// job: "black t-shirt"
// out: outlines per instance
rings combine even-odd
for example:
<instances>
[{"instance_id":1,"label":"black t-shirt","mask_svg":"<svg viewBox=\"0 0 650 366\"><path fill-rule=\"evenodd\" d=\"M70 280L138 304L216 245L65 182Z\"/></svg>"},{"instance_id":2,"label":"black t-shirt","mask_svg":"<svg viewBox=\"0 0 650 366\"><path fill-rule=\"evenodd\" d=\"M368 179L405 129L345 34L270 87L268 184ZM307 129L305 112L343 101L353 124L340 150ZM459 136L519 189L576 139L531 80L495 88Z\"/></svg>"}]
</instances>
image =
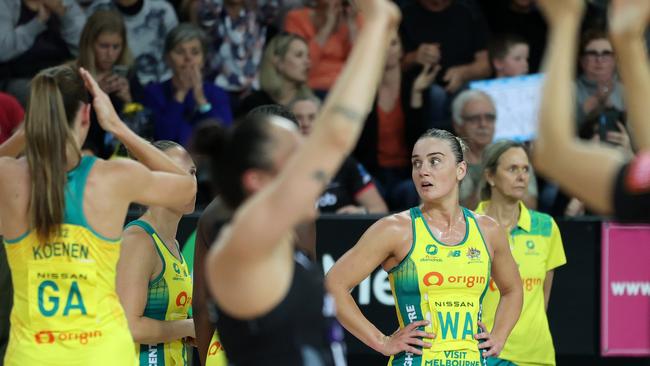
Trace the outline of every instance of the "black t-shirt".
<instances>
[{"instance_id":1,"label":"black t-shirt","mask_svg":"<svg viewBox=\"0 0 650 366\"><path fill-rule=\"evenodd\" d=\"M321 212L327 212L331 213L335 212L342 207L349 205L357 205L356 197L366 189L373 185L372 178L367 172L361 164L357 162L354 158L348 156L332 181L327 185L325 190L318 201L318 206Z\"/></svg>"},{"instance_id":2,"label":"black t-shirt","mask_svg":"<svg viewBox=\"0 0 650 366\"><path fill-rule=\"evenodd\" d=\"M445 10L438 12L429 11L420 4L418 0L416 0L402 8L403 20L400 26L400 35L405 53L415 51L422 43L440 43L442 71L438 74L439 81L449 67L457 66L472 63L476 52L487 49L488 28L483 18L474 16L470 10L461 4L454 2Z\"/></svg>"},{"instance_id":3,"label":"black t-shirt","mask_svg":"<svg viewBox=\"0 0 650 366\"><path fill-rule=\"evenodd\" d=\"M539 10L535 9L527 13L522 13L514 11L510 8L510 0L482 0L481 2L483 13L485 14L490 29L493 34L515 34L524 38L528 43L530 48L529 61L529 69L531 73L537 72L539 70L542 57L545 49L547 33L547 26L545 21Z\"/></svg>"},{"instance_id":4,"label":"black t-shirt","mask_svg":"<svg viewBox=\"0 0 650 366\"><path fill-rule=\"evenodd\" d=\"M623 221L650 222L650 152L645 152L636 156L636 158L621 168L616 178L614 190L614 209L616 218Z\"/></svg>"}]
</instances>

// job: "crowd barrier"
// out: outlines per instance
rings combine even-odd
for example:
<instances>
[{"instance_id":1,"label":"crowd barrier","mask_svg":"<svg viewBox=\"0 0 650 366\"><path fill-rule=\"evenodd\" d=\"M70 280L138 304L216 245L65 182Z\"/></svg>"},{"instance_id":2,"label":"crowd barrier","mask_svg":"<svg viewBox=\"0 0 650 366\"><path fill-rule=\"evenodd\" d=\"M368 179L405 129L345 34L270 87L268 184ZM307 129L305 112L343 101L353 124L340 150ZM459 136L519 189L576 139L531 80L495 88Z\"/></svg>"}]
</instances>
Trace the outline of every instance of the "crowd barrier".
<instances>
[{"instance_id":1,"label":"crowd barrier","mask_svg":"<svg viewBox=\"0 0 650 366\"><path fill-rule=\"evenodd\" d=\"M605 224L595 219L567 220L557 219L568 263L556 270L548 313L549 323L558 357L650 356L650 229L646 226L621 226ZM320 264L325 271L354 244L361 235L379 216L353 216L323 215L317 222L317 253ZM363 312L385 334L391 334L398 326L387 275L383 270L378 269L351 292ZM195 228L198 215L192 215L183 219L179 227L179 242L183 243ZM350 355L368 355L376 353L348 334L346 339Z\"/></svg>"}]
</instances>

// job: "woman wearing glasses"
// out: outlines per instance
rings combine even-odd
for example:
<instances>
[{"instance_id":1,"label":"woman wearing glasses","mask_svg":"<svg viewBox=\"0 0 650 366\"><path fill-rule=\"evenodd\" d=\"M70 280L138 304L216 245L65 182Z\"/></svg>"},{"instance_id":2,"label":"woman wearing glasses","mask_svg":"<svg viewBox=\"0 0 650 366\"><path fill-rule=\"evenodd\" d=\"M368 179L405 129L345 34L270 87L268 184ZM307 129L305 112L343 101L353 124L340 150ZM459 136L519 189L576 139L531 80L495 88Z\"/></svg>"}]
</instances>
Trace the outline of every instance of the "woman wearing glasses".
<instances>
[{"instance_id":1,"label":"woman wearing glasses","mask_svg":"<svg viewBox=\"0 0 650 366\"><path fill-rule=\"evenodd\" d=\"M611 107L619 111L624 111L623 89L616 72L616 62L612 46L605 31L592 29L584 32L581 43L580 67L583 73L577 78L578 127L581 127L588 117Z\"/></svg>"}]
</instances>

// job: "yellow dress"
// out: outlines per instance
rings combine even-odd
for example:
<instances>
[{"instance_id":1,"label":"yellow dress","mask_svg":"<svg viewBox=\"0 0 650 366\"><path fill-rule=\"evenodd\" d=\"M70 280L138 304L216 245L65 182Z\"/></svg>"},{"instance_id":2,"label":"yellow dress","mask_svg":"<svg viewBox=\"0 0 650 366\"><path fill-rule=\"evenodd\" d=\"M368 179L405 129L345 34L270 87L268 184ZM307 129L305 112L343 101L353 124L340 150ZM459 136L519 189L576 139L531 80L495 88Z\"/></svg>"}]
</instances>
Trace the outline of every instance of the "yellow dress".
<instances>
[{"instance_id":1,"label":"yellow dress","mask_svg":"<svg viewBox=\"0 0 650 366\"><path fill-rule=\"evenodd\" d=\"M161 273L149 283L147 301L143 316L156 320L167 321L187 319L191 305L192 293L192 279L187 264L179 250L180 258L174 256L152 227L146 221L136 220L126 226L137 226L141 228L150 236L163 265ZM139 361L140 366L187 366L187 351L181 339L170 342L150 345L138 343Z\"/></svg>"},{"instance_id":2,"label":"yellow dress","mask_svg":"<svg viewBox=\"0 0 650 366\"><path fill-rule=\"evenodd\" d=\"M410 210L413 234L413 241L410 251L403 261L388 273L400 327L403 327L415 321L430 320L432 324L423 330L437 334L435 339L427 341L432 343L432 348L424 349L422 356L406 352L391 356L388 366L483 366L485 362L478 349L478 342L473 336L479 332L477 322L481 320L481 303L489 284L491 265L490 255L475 218L472 212L463 208L466 225L466 236L459 244L451 246L441 242L433 236L419 208L415 207Z\"/></svg>"},{"instance_id":3,"label":"yellow dress","mask_svg":"<svg viewBox=\"0 0 650 366\"><path fill-rule=\"evenodd\" d=\"M78 166L67 174L67 183L65 189L65 216L59 232L43 242L39 241L34 231L29 231L20 237L4 240L14 291L14 304L10 318L11 325L9 342L4 362L8 366L45 365L135 365L135 356L132 339L124 313L115 290L116 265L119 257L121 240L104 238L89 226L83 213L83 195L87 177L96 159L92 157L83 157Z\"/></svg>"}]
</instances>

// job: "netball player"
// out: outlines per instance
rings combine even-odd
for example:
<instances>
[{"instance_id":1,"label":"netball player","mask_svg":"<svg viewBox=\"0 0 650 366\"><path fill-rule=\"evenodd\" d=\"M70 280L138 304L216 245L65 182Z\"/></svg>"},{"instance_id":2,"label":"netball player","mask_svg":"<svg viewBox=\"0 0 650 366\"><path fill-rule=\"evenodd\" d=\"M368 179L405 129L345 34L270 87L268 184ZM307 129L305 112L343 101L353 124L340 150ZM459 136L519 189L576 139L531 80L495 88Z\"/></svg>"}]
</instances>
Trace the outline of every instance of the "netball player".
<instances>
[{"instance_id":1,"label":"netball player","mask_svg":"<svg viewBox=\"0 0 650 366\"><path fill-rule=\"evenodd\" d=\"M208 257L207 270L209 289L216 303L218 331L230 362L239 365L256 365L260 363L288 365L331 365L345 362L340 350L340 333L333 332L322 312L332 313L331 302L323 302L324 289L319 276L320 269L307 260L304 255L295 255L292 230L297 224L316 215L315 203L322 191L356 143L376 91L391 33L396 31L399 15L397 8L387 0L365 0L357 2L365 20L344 70L330 93L309 137L301 144L297 127L285 119L252 116L241 122L240 128L251 133L248 144L264 139L270 143L261 146L269 151L270 163L242 179L261 189L243 203L243 191L222 192L225 199L242 201L228 228L224 229Z\"/></svg>"},{"instance_id":2,"label":"netball player","mask_svg":"<svg viewBox=\"0 0 650 366\"><path fill-rule=\"evenodd\" d=\"M192 297L192 278L185 260L176 239L178 225L183 215L194 211L196 197L192 197L189 201L178 207L169 208L152 206L138 219L128 224L124 231L121 252L117 267L117 291L124 309L134 341L139 345L139 365L144 366L158 365L163 366L176 365L187 366L187 353L183 339L195 339L193 319L187 319ZM188 152L180 145L173 141L155 141L154 146L162 151L189 174L195 177L196 167Z\"/></svg>"},{"instance_id":3,"label":"netball player","mask_svg":"<svg viewBox=\"0 0 650 366\"><path fill-rule=\"evenodd\" d=\"M371 348L389 357L389 365L402 365L406 364L465 365L483 364L485 357L498 355L518 318L522 307L522 290L520 277L503 230L495 221L486 216L478 215L459 205L459 185L468 170L460 141L448 131L433 129L421 136L414 146L411 159L413 180L422 204L405 211L382 218L371 226L354 246L336 262L327 275L327 285L336 300L338 318L346 329ZM349 292L380 265L388 272L400 328L391 335L384 335L362 313ZM501 293L494 326L489 334L482 322L481 303L492 276Z\"/></svg>"},{"instance_id":4,"label":"netball player","mask_svg":"<svg viewBox=\"0 0 650 366\"><path fill-rule=\"evenodd\" d=\"M195 193L194 178L178 167L163 153L130 131L117 116L109 99L85 70L79 71L66 65L42 70L33 80L25 122L26 158L0 158L0 221L14 288L14 304L11 316L11 330L5 365L49 364L54 365L125 365L134 363L135 356L132 338L115 290L115 269L119 254L122 228L130 201L153 205L177 207L189 201ZM106 161L79 154L88 130L90 109L88 91L93 95L93 106L101 127L124 143L141 163L125 160Z\"/></svg>"}]
</instances>

